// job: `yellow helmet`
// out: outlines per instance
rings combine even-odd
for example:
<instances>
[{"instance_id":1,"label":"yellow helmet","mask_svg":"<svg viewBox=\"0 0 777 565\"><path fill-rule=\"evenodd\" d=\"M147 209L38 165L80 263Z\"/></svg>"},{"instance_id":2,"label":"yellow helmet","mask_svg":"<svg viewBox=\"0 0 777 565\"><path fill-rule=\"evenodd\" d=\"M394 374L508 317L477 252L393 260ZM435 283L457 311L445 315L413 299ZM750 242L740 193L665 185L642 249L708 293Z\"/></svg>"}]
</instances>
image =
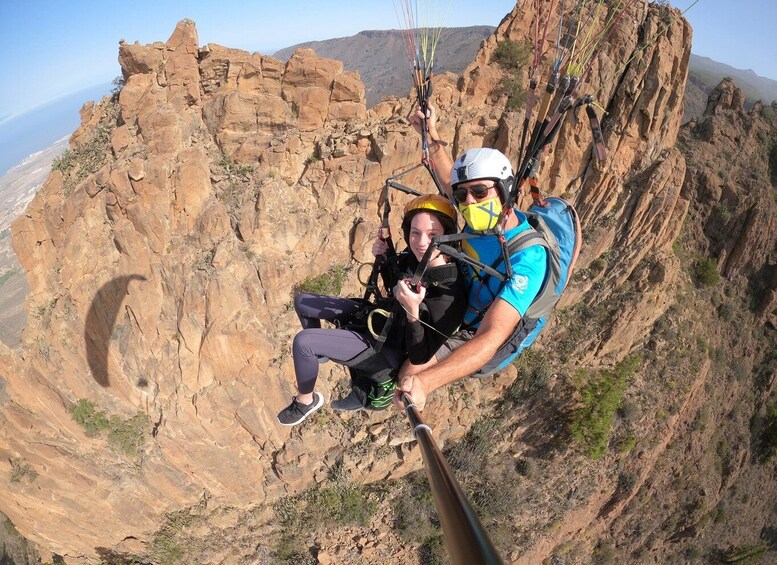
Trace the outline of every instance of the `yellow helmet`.
<instances>
[{"instance_id":1,"label":"yellow helmet","mask_svg":"<svg viewBox=\"0 0 777 565\"><path fill-rule=\"evenodd\" d=\"M443 226L445 234L457 233L457 213L455 208L448 199L440 195L432 194L428 194L415 197L405 205L402 226L403 234L407 242L409 238L410 225L413 217L420 212L430 212L438 218Z\"/></svg>"}]
</instances>

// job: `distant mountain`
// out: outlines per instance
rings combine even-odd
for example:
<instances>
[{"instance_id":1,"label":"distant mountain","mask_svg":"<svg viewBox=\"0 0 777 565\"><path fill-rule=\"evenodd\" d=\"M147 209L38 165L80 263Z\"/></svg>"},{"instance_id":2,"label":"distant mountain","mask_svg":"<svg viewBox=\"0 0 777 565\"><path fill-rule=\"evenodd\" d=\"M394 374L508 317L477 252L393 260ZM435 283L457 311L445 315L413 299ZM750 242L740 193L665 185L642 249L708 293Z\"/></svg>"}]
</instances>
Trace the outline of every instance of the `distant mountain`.
<instances>
[{"instance_id":1,"label":"distant mountain","mask_svg":"<svg viewBox=\"0 0 777 565\"><path fill-rule=\"evenodd\" d=\"M354 70L359 72L366 88L367 107L370 107L389 95L406 96L412 87L412 79L401 32L397 30L374 30L361 32L353 36L313 42L301 43L278 51L272 56L285 61L299 48L312 48L319 57L333 58L342 61L346 70ZM436 74L448 71L459 73L473 61L482 41L496 29L490 26L473 26L460 28L445 28L435 54Z\"/></svg>"},{"instance_id":2,"label":"distant mountain","mask_svg":"<svg viewBox=\"0 0 777 565\"><path fill-rule=\"evenodd\" d=\"M367 104L369 108L388 95L405 96L412 87L401 31L395 30L370 30L348 37L302 43L278 51L272 56L285 61L299 48L312 48L319 56L341 60L346 69L359 71L367 90ZM691 54L690 69L686 92L684 122L695 116L700 116L704 110L709 95L724 77L731 77L746 95L746 107L750 107L757 99L767 103L777 99L777 81L760 76L751 70L738 69L702 56ZM474 58L482 40L492 33L495 28L487 26L475 26L462 28L446 28L435 57L438 72L449 71L459 74Z\"/></svg>"},{"instance_id":3,"label":"distant mountain","mask_svg":"<svg viewBox=\"0 0 777 565\"><path fill-rule=\"evenodd\" d=\"M83 104L91 100L99 100L104 95L109 93L112 87L111 82L90 87L57 99L49 103L17 116L6 117L0 120L0 176L27 157L50 146L59 139L72 133L80 124L79 111Z\"/></svg>"},{"instance_id":4,"label":"distant mountain","mask_svg":"<svg viewBox=\"0 0 777 565\"><path fill-rule=\"evenodd\" d=\"M691 54L688 84L686 90L686 111L684 117L685 122L693 116L700 116L706 105L707 97L723 78L728 77L743 91L746 99L745 107L749 108L758 100L768 104L777 99L777 81L757 75L754 71L739 69L723 63L718 62L706 57Z\"/></svg>"}]
</instances>

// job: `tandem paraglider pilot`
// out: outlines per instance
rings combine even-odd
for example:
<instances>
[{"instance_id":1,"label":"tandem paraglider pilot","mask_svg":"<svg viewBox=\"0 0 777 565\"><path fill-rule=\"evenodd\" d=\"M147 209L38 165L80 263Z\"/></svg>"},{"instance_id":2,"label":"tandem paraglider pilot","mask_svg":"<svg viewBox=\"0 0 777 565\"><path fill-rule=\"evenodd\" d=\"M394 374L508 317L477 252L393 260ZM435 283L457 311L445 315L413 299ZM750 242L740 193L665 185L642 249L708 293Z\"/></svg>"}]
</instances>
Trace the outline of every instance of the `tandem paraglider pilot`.
<instances>
[{"instance_id":1,"label":"tandem paraglider pilot","mask_svg":"<svg viewBox=\"0 0 777 565\"><path fill-rule=\"evenodd\" d=\"M461 265L467 286L467 307L462 328L442 345L427 363L420 365L404 364L400 371L398 387L394 399L395 406L402 409L401 394L405 392L419 409L423 409L428 395L438 388L467 376L487 376L505 366L535 339L545 321L525 318L527 310L538 295L545 279L547 267L547 253L544 245L533 245L511 252L511 242L532 229L525 214L516 208L504 209L514 180L512 167L508 158L497 149L475 148L465 151L454 162L437 133L435 108L429 105L429 113L424 117L419 107L409 118L415 130L420 133L425 123L430 141L430 157L448 196L454 200L466 224L463 232L473 236L462 241L462 250L467 256L493 268L503 275L509 273L509 278L503 280L463 261ZM505 264L504 257L509 257L509 265Z\"/></svg>"}]
</instances>

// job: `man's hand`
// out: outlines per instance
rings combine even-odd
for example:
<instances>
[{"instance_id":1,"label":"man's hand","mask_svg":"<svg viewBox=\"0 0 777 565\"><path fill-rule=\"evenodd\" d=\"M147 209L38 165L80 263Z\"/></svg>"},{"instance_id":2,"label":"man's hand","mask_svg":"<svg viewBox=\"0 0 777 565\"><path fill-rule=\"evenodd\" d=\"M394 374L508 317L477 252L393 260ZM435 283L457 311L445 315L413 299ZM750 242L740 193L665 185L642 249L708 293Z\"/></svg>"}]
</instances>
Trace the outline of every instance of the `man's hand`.
<instances>
[{"instance_id":1,"label":"man's hand","mask_svg":"<svg viewBox=\"0 0 777 565\"><path fill-rule=\"evenodd\" d=\"M456 349L447 357L441 361L425 365L412 375L401 375L394 401L395 405L401 409L402 405L399 399L400 391L408 392L416 405L421 409L425 404L427 395L436 389L474 373L482 368L493 356L499 348L510 336L521 318L519 312L507 302L498 298L487 311L474 337Z\"/></svg>"},{"instance_id":2,"label":"man's hand","mask_svg":"<svg viewBox=\"0 0 777 565\"><path fill-rule=\"evenodd\" d=\"M427 394L422 381L412 376L401 377L394 394L393 402L396 407L401 410L406 409L401 398L403 393L407 393L412 403L421 411L424 410Z\"/></svg>"},{"instance_id":3,"label":"man's hand","mask_svg":"<svg viewBox=\"0 0 777 565\"><path fill-rule=\"evenodd\" d=\"M427 106L427 113L426 117L420 107L417 104L407 117L416 132L420 135L421 133L424 122L424 118L426 118L426 129L431 139L439 139L436 128L436 123L437 119L436 110L433 105L429 104Z\"/></svg>"},{"instance_id":4,"label":"man's hand","mask_svg":"<svg viewBox=\"0 0 777 565\"><path fill-rule=\"evenodd\" d=\"M436 109L432 104L428 104L426 117L418 105L408 114L408 119L414 130L420 135L425 122L428 135L427 140L429 143L429 156L433 163L435 169L438 173L440 183L445 196L451 198L450 174L453 164L453 160L449 152L444 146L446 144L441 142L436 128L437 116Z\"/></svg>"}]
</instances>

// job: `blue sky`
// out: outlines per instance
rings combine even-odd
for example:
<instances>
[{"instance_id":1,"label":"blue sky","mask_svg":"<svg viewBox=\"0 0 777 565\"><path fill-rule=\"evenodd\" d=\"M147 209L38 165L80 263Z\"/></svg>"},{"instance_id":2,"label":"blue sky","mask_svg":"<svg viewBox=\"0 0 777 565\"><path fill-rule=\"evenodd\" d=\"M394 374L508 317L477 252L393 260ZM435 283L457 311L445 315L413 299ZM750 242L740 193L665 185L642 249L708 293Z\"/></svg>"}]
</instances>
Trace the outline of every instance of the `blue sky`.
<instances>
[{"instance_id":1,"label":"blue sky","mask_svg":"<svg viewBox=\"0 0 777 565\"><path fill-rule=\"evenodd\" d=\"M349 36L366 29L385 29L398 27L393 0L341 0L319 1L283 0L168 0L136 0L118 3L107 0L0 0L0 118L23 112L60 96L94 85L109 82L120 73L117 57L119 40L144 43L167 40L179 20L187 17L196 21L201 45L211 42L266 54L299 42ZM751 68L762 76L777 79L777 39L773 30L777 19L777 0L701 0L687 15L694 28L694 52L740 68ZM445 26L497 25L516 3L512 0L479 0L475 2L456 0L426 0L426 4L450 5ZM673 5L685 7L693 0L672 0Z\"/></svg>"}]
</instances>

